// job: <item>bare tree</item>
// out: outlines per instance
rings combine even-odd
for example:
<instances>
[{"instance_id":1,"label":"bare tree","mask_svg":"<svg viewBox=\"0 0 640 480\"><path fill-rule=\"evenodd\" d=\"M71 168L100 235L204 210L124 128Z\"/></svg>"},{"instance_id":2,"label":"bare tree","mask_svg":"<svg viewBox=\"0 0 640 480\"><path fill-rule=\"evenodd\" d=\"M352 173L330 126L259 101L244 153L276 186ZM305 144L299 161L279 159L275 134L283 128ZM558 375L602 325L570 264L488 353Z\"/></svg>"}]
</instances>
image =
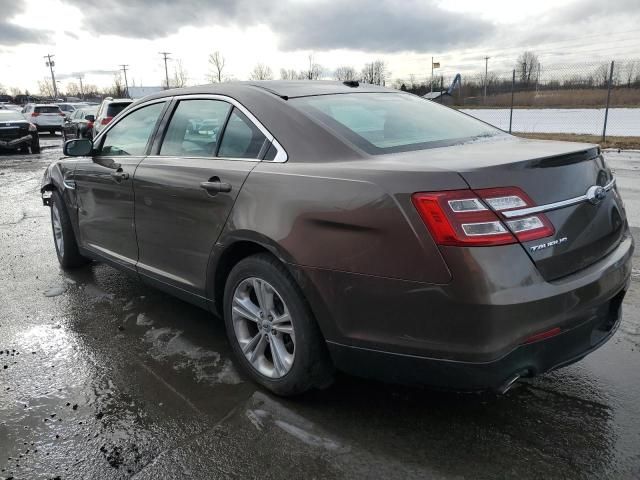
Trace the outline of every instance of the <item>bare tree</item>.
<instances>
[{"instance_id":1,"label":"bare tree","mask_svg":"<svg viewBox=\"0 0 640 480\"><path fill-rule=\"evenodd\" d=\"M188 81L188 72L184 69L183 65L182 60L178 59L174 66L173 77L170 81L172 87L176 88L180 88L186 86Z\"/></svg>"},{"instance_id":2,"label":"bare tree","mask_svg":"<svg viewBox=\"0 0 640 480\"><path fill-rule=\"evenodd\" d=\"M209 59L208 61L213 71L209 76L209 80L213 83L221 83L223 80L223 72L226 62L224 57L221 52L216 50L216 51L209 55Z\"/></svg>"},{"instance_id":3,"label":"bare tree","mask_svg":"<svg viewBox=\"0 0 640 480\"><path fill-rule=\"evenodd\" d=\"M19 88L15 87L11 87L10 90L10 94L14 97L22 94L22 90Z\"/></svg>"},{"instance_id":4,"label":"bare tree","mask_svg":"<svg viewBox=\"0 0 640 480\"><path fill-rule=\"evenodd\" d=\"M361 74L363 82L378 85L385 85L386 79L389 73L387 70L385 62L381 60L378 60L373 62L365 64Z\"/></svg>"},{"instance_id":5,"label":"bare tree","mask_svg":"<svg viewBox=\"0 0 640 480\"><path fill-rule=\"evenodd\" d=\"M640 73L640 62L637 60L632 60L627 62L624 66L624 81L626 84L627 88L631 88L634 82Z\"/></svg>"},{"instance_id":6,"label":"bare tree","mask_svg":"<svg viewBox=\"0 0 640 480\"><path fill-rule=\"evenodd\" d=\"M0 86L0 94L2 95L6 95L7 90L6 89L1 83Z\"/></svg>"},{"instance_id":7,"label":"bare tree","mask_svg":"<svg viewBox=\"0 0 640 480\"><path fill-rule=\"evenodd\" d=\"M120 98L124 96L125 90L121 76L119 72L114 74L113 80L113 84L109 87L104 88L103 91L104 94L115 98Z\"/></svg>"},{"instance_id":8,"label":"bare tree","mask_svg":"<svg viewBox=\"0 0 640 480\"><path fill-rule=\"evenodd\" d=\"M357 79L357 74L355 68L350 66L341 66L336 69L334 73L334 78L339 81L352 81Z\"/></svg>"},{"instance_id":9,"label":"bare tree","mask_svg":"<svg viewBox=\"0 0 640 480\"><path fill-rule=\"evenodd\" d=\"M66 91L66 95L75 97L80 95L81 93L80 89L78 84L74 82L68 82L67 84Z\"/></svg>"},{"instance_id":10,"label":"bare tree","mask_svg":"<svg viewBox=\"0 0 640 480\"><path fill-rule=\"evenodd\" d=\"M282 68L280 71L280 78L283 80L294 80L298 79L298 73L293 69L286 69Z\"/></svg>"},{"instance_id":11,"label":"bare tree","mask_svg":"<svg viewBox=\"0 0 640 480\"><path fill-rule=\"evenodd\" d=\"M40 96L53 98L54 94L54 92L52 86L51 81L45 78L45 79L38 81L38 89Z\"/></svg>"},{"instance_id":12,"label":"bare tree","mask_svg":"<svg viewBox=\"0 0 640 480\"><path fill-rule=\"evenodd\" d=\"M605 88L608 86L609 78L611 71L611 64L609 62L600 64L595 71L595 81L596 85ZM612 85L616 85L619 81L619 70L620 70L617 63L614 63L614 67L612 79Z\"/></svg>"},{"instance_id":13,"label":"bare tree","mask_svg":"<svg viewBox=\"0 0 640 480\"><path fill-rule=\"evenodd\" d=\"M262 63L258 63L251 72L250 77L251 80L271 80L273 77L272 71L270 67Z\"/></svg>"},{"instance_id":14,"label":"bare tree","mask_svg":"<svg viewBox=\"0 0 640 480\"><path fill-rule=\"evenodd\" d=\"M318 80L322 76L324 68L319 64L315 62L315 57L313 53L310 53L308 57L309 62L309 66L308 70L304 70L300 72L299 79Z\"/></svg>"},{"instance_id":15,"label":"bare tree","mask_svg":"<svg viewBox=\"0 0 640 480\"><path fill-rule=\"evenodd\" d=\"M515 67L517 76L521 82L528 86L531 82L535 82L540 71L540 64L538 56L534 52L526 51L519 56Z\"/></svg>"}]
</instances>

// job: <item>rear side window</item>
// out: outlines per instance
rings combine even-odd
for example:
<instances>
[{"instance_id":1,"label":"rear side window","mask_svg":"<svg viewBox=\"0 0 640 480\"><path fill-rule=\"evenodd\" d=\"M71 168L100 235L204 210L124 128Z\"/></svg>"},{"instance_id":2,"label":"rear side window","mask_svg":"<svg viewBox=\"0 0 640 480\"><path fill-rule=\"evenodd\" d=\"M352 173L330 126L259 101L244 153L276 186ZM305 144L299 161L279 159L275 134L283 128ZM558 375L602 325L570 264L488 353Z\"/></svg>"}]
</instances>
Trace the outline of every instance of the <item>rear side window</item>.
<instances>
[{"instance_id":1,"label":"rear side window","mask_svg":"<svg viewBox=\"0 0 640 480\"><path fill-rule=\"evenodd\" d=\"M106 134L100 153L101 156L139 156L145 154L148 142L154 130L165 104L162 102L143 107L127 115L118 121Z\"/></svg>"},{"instance_id":2,"label":"rear side window","mask_svg":"<svg viewBox=\"0 0 640 480\"><path fill-rule=\"evenodd\" d=\"M124 109L131 104L128 103L112 103L108 105L106 115L108 117L114 117L124 110Z\"/></svg>"},{"instance_id":3,"label":"rear side window","mask_svg":"<svg viewBox=\"0 0 640 480\"><path fill-rule=\"evenodd\" d=\"M216 155L220 134L231 108L230 104L216 100L182 100L178 105L172 117L161 146L160 155L194 157L212 157Z\"/></svg>"},{"instance_id":4,"label":"rear side window","mask_svg":"<svg viewBox=\"0 0 640 480\"><path fill-rule=\"evenodd\" d=\"M327 126L368 153L379 154L415 150L446 143L454 143L468 139L487 136L499 135L501 131L466 115L414 95L397 93L354 93L350 94L315 96L297 98L290 100L291 104Z\"/></svg>"},{"instance_id":5,"label":"rear side window","mask_svg":"<svg viewBox=\"0 0 640 480\"><path fill-rule=\"evenodd\" d=\"M61 113L61 109L57 106L39 106L35 108L35 111L39 113L52 113L57 114Z\"/></svg>"},{"instance_id":6,"label":"rear side window","mask_svg":"<svg viewBox=\"0 0 640 480\"><path fill-rule=\"evenodd\" d=\"M266 138L258 128L238 109L234 108L224 131L218 154L219 157L238 158L246 158L257 159Z\"/></svg>"}]
</instances>

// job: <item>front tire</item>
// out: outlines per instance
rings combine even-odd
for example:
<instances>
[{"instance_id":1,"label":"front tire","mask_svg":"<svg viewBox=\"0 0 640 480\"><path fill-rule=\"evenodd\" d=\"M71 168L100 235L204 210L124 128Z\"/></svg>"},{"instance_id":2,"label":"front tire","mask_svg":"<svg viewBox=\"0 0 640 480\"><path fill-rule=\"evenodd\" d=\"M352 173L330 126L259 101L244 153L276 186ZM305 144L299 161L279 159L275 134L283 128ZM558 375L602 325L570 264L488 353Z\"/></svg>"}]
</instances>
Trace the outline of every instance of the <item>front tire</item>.
<instances>
[{"instance_id":1,"label":"front tire","mask_svg":"<svg viewBox=\"0 0 640 480\"><path fill-rule=\"evenodd\" d=\"M90 260L80 254L75 236L67 210L63 199L58 191L54 191L51 198L51 218L54 243L59 263L64 268L76 268L87 264Z\"/></svg>"},{"instance_id":2,"label":"front tire","mask_svg":"<svg viewBox=\"0 0 640 480\"><path fill-rule=\"evenodd\" d=\"M232 270L225 285L224 302L224 316L226 329L234 354L245 372L255 381L276 394L285 396L299 394L314 388L325 387L332 382L333 370L324 339L301 291L288 272L276 259L267 254L257 254L240 261Z\"/></svg>"}]
</instances>

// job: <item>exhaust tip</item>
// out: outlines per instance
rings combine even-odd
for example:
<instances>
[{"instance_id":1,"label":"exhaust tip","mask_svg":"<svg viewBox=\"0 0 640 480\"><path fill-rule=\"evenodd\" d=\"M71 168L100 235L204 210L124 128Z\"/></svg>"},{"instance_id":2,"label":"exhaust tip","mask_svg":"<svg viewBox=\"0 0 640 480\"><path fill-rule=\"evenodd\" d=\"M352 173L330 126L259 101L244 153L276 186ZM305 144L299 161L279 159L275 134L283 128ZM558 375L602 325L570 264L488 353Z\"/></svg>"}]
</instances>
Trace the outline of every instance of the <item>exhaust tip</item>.
<instances>
[{"instance_id":1,"label":"exhaust tip","mask_svg":"<svg viewBox=\"0 0 640 480\"><path fill-rule=\"evenodd\" d=\"M529 370L523 370L513 375L506 380L501 386L497 388L497 393L503 395L508 392L517 381L521 378L529 376Z\"/></svg>"}]
</instances>

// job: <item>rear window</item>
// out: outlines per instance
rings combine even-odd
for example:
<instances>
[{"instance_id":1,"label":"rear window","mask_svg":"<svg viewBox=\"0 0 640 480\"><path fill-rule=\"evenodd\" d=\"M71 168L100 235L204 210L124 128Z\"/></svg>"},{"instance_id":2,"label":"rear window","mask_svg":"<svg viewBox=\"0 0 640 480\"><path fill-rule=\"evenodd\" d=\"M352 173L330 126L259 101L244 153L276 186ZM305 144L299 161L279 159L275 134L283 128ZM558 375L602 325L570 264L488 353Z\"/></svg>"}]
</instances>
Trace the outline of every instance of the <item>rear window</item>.
<instances>
[{"instance_id":1,"label":"rear window","mask_svg":"<svg viewBox=\"0 0 640 480\"><path fill-rule=\"evenodd\" d=\"M57 114L61 113L60 108L57 106L37 106L39 107L35 107L35 112L42 113L52 113Z\"/></svg>"},{"instance_id":2,"label":"rear window","mask_svg":"<svg viewBox=\"0 0 640 480\"><path fill-rule=\"evenodd\" d=\"M352 94L324 95L290 99L292 105L319 121L367 152L373 154L379 154L415 150L454 143L480 137L499 135L501 131L464 114L414 95L397 93L354 93Z\"/></svg>"},{"instance_id":3,"label":"rear window","mask_svg":"<svg viewBox=\"0 0 640 480\"><path fill-rule=\"evenodd\" d=\"M111 103L113 104L109 104L107 108L107 112L106 116L110 117L114 117L124 110L124 109L130 105L130 103Z\"/></svg>"},{"instance_id":4,"label":"rear window","mask_svg":"<svg viewBox=\"0 0 640 480\"><path fill-rule=\"evenodd\" d=\"M1 111L0 112L0 122L19 121L24 121L24 117L18 112L17 112L10 110L3 110Z\"/></svg>"}]
</instances>

